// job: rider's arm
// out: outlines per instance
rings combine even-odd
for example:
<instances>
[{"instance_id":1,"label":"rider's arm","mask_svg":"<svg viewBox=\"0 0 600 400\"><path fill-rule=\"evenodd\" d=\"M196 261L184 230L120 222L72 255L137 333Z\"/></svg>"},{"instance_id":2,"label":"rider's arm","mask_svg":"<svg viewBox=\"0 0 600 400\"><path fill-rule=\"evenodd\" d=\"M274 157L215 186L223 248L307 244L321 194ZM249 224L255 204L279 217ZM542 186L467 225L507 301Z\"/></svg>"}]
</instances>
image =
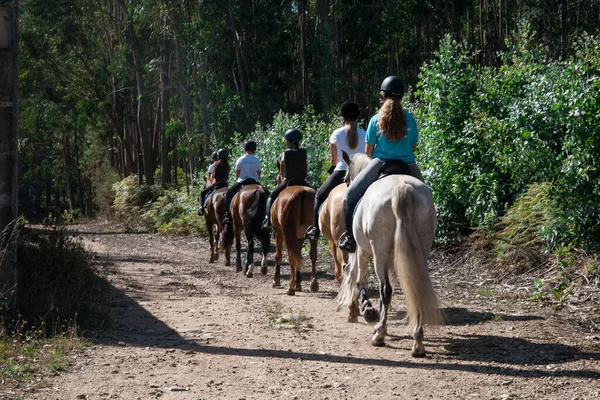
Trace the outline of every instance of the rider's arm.
<instances>
[{"instance_id":1,"label":"rider's arm","mask_svg":"<svg viewBox=\"0 0 600 400\"><path fill-rule=\"evenodd\" d=\"M416 150L417 144L416 143L412 145L412 152L414 153Z\"/></svg>"},{"instance_id":2,"label":"rider's arm","mask_svg":"<svg viewBox=\"0 0 600 400\"><path fill-rule=\"evenodd\" d=\"M330 143L331 160L331 164L332 166L336 166L338 162L337 147L335 143Z\"/></svg>"},{"instance_id":3,"label":"rider's arm","mask_svg":"<svg viewBox=\"0 0 600 400\"><path fill-rule=\"evenodd\" d=\"M239 169L236 169L236 172L235 177L236 181L239 179L240 171Z\"/></svg>"},{"instance_id":4,"label":"rider's arm","mask_svg":"<svg viewBox=\"0 0 600 400\"><path fill-rule=\"evenodd\" d=\"M369 158L372 158L373 154L374 146L374 144L370 144L368 142L365 146L365 152L368 157L369 155Z\"/></svg>"}]
</instances>

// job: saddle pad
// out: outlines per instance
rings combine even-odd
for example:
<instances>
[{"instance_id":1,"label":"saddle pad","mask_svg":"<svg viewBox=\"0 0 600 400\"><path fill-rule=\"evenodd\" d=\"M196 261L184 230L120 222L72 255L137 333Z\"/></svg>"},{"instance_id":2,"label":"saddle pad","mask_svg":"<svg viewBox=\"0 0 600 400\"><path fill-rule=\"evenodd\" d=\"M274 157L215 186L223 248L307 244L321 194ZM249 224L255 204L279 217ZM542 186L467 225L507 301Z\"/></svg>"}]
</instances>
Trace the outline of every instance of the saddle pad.
<instances>
[{"instance_id":1,"label":"saddle pad","mask_svg":"<svg viewBox=\"0 0 600 400\"><path fill-rule=\"evenodd\" d=\"M230 207L228 211L231 211L231 205L233 204L234 200L239 194L241 190L241 187L240 190L237 192L236 193L231 200L229 207Z\"/></svg>"},{"instance_id":2,"label":"saddle pad","mask_svg":"<svg viewBox=\"0 0 600 400\"><path fill-rule=\"evenodd\" d=\"M205 209L207 205L209 200L213 194L214 193L214 189L213 191L209 192L205 198L204 200L203 207L205 207Z\"/></svg>"}]
</instances>

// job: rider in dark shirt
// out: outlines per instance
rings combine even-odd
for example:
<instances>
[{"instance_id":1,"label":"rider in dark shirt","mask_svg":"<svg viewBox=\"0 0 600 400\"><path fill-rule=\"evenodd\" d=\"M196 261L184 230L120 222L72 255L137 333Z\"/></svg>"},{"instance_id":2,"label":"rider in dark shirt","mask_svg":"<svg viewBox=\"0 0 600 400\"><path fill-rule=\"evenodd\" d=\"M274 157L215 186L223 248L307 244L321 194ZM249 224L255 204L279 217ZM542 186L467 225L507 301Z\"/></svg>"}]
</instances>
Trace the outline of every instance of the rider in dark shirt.
<instances>
[{"instance_id":1,"label":"rider in dark shirt","mask_svg":"<svg viewBox=\"0 0 600 400\"><path fill-rule=\"evenodd\" d=\"M229 153L227 149L222 148L217 151L218 160L213 164L214 168L212 172L212 184L201 191L200 196L200 206L198 212L199 215L204 215L204 202L207 195L217 189L228 186L228 181L230 169L228 162Z\"/></svg>"},{"instance_id":2,"label":"rider in dark shirt","mask_svg":"<svg viewBox=\"0 0 600 400\"><path fill-rule=\"evenodd\" d=\"M284 140L286 140L288 147L284 152L281 158L281 173L283 177L283 181L273 190L267 200L266 209L266 215L261 227L266 230L272 229L270 218L271 209L272 205L280 193L288 186L308 186L306 182L307 172L307 154L306 149L300 148L300 143L302 139L302 133L297 129L289 129L284 136Z\"/></svg>"}]
</instances>

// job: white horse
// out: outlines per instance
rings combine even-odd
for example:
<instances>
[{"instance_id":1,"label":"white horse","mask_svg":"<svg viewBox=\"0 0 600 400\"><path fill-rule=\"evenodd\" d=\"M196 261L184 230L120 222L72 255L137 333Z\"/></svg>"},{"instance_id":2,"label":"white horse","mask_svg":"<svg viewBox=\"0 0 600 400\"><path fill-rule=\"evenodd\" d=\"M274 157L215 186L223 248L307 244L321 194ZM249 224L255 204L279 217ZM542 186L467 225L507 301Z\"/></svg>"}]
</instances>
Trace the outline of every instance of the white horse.
<instances>
[{"instance_id":1,"label":"white horse","mask_svg":"<svg viewBox=\"0 0 600 400\"><path fill-rule=\"evenodd\" d=\"M357 207L352 227L357 244L357 249L355 253L350 254L337 300L339 304L350 307L349 322L356 322L359 305L368 323L378 321L372 341L373 346L384 346L388 309L391 301L393 288L389 276L398 276L405 297L408 323L414 339L412 353L413 357L423 357L425 353L423 342L423 324L438 325L443 321L437 299L429 275L427 259L431 249L437 227L436 214L430 188L418 179L408 175L391 175L375 181L368 189ZM366 277L369 267L369 258L374 257L375 271L379 281L380 312L373 308L367 296L367 286ZM351 181L370 161L369 157L363 154L355 154L350 161L346 155L344 158L349 167L346 180Z\"/></svg>"}]
</instances>

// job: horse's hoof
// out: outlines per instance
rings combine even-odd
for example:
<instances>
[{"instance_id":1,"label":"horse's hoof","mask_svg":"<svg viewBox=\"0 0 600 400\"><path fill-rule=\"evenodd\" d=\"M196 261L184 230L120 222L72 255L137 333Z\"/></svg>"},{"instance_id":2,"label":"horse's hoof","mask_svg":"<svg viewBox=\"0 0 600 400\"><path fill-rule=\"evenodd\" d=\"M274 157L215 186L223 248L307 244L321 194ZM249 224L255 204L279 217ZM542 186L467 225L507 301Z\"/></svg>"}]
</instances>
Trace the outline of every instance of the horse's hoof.
<instances>
[{"instance_id":1,"label":"horse's hoof","mask_svg":"<svg viewBox=\"0 0 600 400\"><path fill-rule=\"evenodd\" d=\"M273 288L277 288L281 287L281 283L278 281L273 281L272 286Z\"/></svg>"},{"instance_id":2,"label":"horse's hoof","mask_svg":"<svg viewBox=\"0 0 600 400\"><path fill-rule=\"evenodd\" d=\"M302 287L299 285L298 284L295 288L295 291L298 292L302 292Z\"/></svg>"},{"instance_id":3,"label":"horse's hoof","mask_svg":"<svg viewBox=\"0 0 600 400\"><path fill-rule=\"evenodd\" d=\"M317 280L315 279L316 280L312 280L311 283L310 288L311 292L318 292L319 288L319 284Z\"/></svg>"},{"instance_id":4,"label":"horse's hoof","mask_svg":"<svg viewBox=\"0 0 600 400\"><path fill-rule=\"evenodd\" d=\"M236 272L241 272L242 271L242 267L240 266L236 266Z\"/></svg>"},{"instance_id":5,"label":"horse's hoof","mask_svg":"<svg viewBox=\"0 0 600 400\"><path fill-rule=\"evenodd\" d=\"M347 319L348 322L351 323L357 323L358 321L358 316L356 315L349 315Z\"/></svg>"},{"instance_id":6,"label":"horse's hoof","mask_svg":"<svg viewBox=\"0 0 600 400\"><path fill-rule=\"evenodd\" d=\"M379 313L376 309L371 307L367 307L364 311L364 318L366 322L370 323L374 323L378 321L380 317Z\"/></svg>"},{"instance_id":7,"label":"horse's hoof","mask_svg":"<svg viewBox=\"0 0 600 400\"><path fill-rule=\"evenodd\" d=\"M209 261L209 263L214 263L215 259L214 261L214 258L211 257Z\"/></svg>"},{"instance_id":8,"label":"horse's hoof","mask_svg":"<svg viewBox=\"0 0 600 400\"><path fill-rule=\"evenodd\" d=\"M385 340L383 336L378 335L378 333L376 333L373 337L371 342L373 346L380 347L386 346L385 345Z\"/></svg>"},{"instance_id":9,"label":"horse's hoof","mask_svg":"<svg viewBox=\"0 0 600 400\"><path fill-rule=\"evenodd\" d=\"M413 345L413 348L411 354L413 357L420 358L425 357L426 353L424 349L424 346L419 346Z\"/></svg>"},{"instance_id":10,"label":"horse's hoof","mask_svg":"<svg viewBox=\"0 0 600 400\"><path fill-rule=\"evenodd\" d=\"M268 272L268 270L266 266L263 266L261 269L261 273L262 275L266 275Z\"/></svg>"},{"instance_id":11,"label":"horse's hoof","mask_svg":"<svg viewBox=\"0 0 600 400\"><path fill-rule=\"evenodd\" d=\"M225 266L231 266L231 262L230 261L226 261L225 264Z\"/></svg>"},{"instance_id":12,"label":"horse's hoof","mask_svg":"<svg viewBox=\"0 0 600 400\"><path fill-rule=\"evenodd\" d=\"M287 295L290 296L295 296L295 290L291 289L290 288L287 292Z\"/></svg>"},{"instance_id":13,"label":"horse's hoof","mask_svg":"<svg viewBox=\"0 0 600 400\"><path fill-rule=\"evenodd\" d=\"M253 277L253 273L252 271L248 271L246 274L247 279L248 278L252 278Z\"/></svg>"}]
</instances>

